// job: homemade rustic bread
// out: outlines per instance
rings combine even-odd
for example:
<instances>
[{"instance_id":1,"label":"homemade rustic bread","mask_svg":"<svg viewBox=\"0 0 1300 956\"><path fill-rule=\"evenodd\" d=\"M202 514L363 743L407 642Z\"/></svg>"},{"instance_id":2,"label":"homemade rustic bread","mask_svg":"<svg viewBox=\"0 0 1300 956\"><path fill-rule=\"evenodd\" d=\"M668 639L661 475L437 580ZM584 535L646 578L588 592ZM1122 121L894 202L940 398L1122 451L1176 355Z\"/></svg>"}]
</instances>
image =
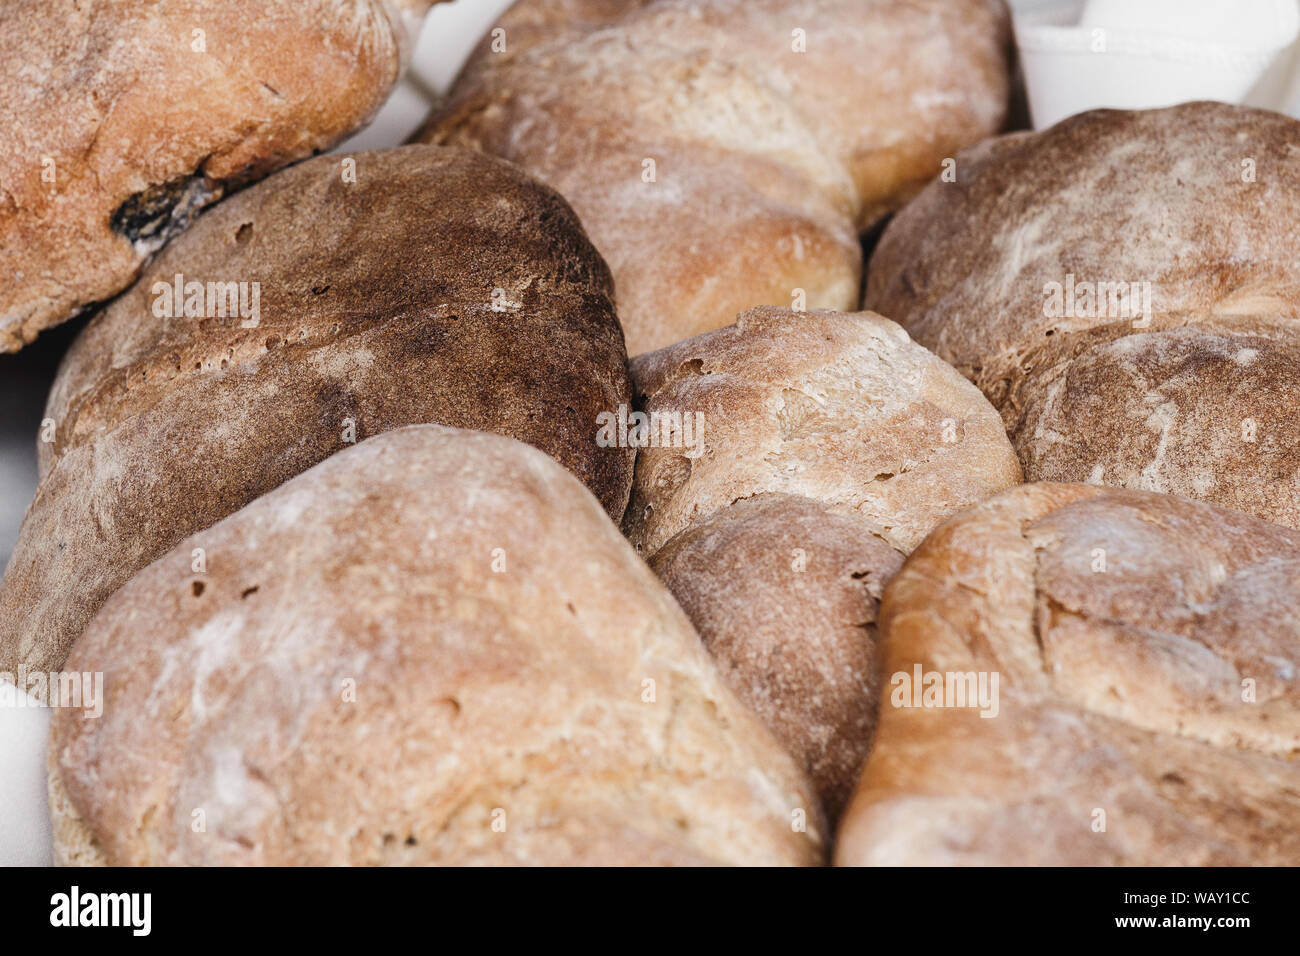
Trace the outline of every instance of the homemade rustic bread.
<instances>
[{"instance_id":1,"label":"homemade rustic bread","mask_svg":"<svg viewBox=\"0 0 1300 956\"><path fill-rule=\"evenodd\" d=\"M811 775L830 819L837 817L848 798L870 746L878 707L874 624L884 583L900 566L903 556L873 533L868 522L807 497L762 495L742 499L698 526L677 535L655 554L651 564L697 627L729 686L759 715Z\"/></svg>"},{"instance_id":2,"label":"homemade rustic bread","mask_svg":"<svg viewBox=\"0 0 1300 956\"><path fill-rule=\"evenodd\" d=\"M130 580L100 611L75 649L70 666L106 674L103 718L89 721L64 710L54 716L50 761L57 853L65 863L272 865L397 864L817 864L827 841L812 790L783 749L724 685L679 608L581 484L544 454L510 439L431 425L390 431L339 453L187 541ZM190 555L198 547L211 556L208 574L193 574Z\"/></svg>"},{"instance_id":3,"label":"homemade rustic bread","mask_svg":"<svg viewBox=\"0 0 1300 956\"><path fill-rule=\"evenodd\" d=\"M435 0L265 0L254 5L242 0L10 0L0 12L0 62L7 64L0 105L0 252L0 352L17 350L45 329L129 286L148 257L225 193L341 140L375 113L400 75L422 17Z\"/></svg>"},{"instance_id":4,"label":"homemade rustic bread","mask_svg":"<svg viewBox=\"0 0 1300 956\"><path fill-rule=\"evenodd\" d=\"M1300 122L1279 114L1220 103L1191 103L1151 112L1096 111L1075 116L1044 132L1015 134L979 145L958 157L955 182L935 181L890 223L870 263L866 305L901 323L914 337L975 381L1001 412L1028 478L1097 483L1173 493L1232 507L1293 527L1300 526L1300 434L1292 425L1300 394L1300 276L1295 268L1300 243Z\"/></svg>"},{"instance_id":5,"label":"homemade rustic bread","mask_svg":"<svg viewBox=\"0 0 1300 956\"><path fill-rule=\"evenodd\" d=\"M835 857L842 864L1230 865L1300 864L1300 619L1293 596L1300 585L1300 534L1249 516L1183 498L1130 490L1044 483L1014 488L949 520L916 549L886 588L881 611L881 711L875 744L841 829ZM982 679L990 693L982 703L970 698Z\"/></svg>"},{"instance_id":6,"label":"homemade rustic bread","mask_svg":"<svg viewBox=\"0 0 1300 956\"><path fill-rule=\"evenodd\" d=\"M858 233L900 205L940 170L943 159L1003 127L1008 102L1008 16L1000 0L747 0L524 0L513 7L419 134L425 141L469 145L516 161L551 184L570 200L614 274L629 353L635 355L729 323L744 308L764 304L853 309L859 304L861 261Z\"/></svg>"},{"instance_id":7,"label":"homemade rustic bread","mask_svg":"<svg viewBox=\"0 0 1300 956\"><path fill-rule=\"evenodd\" d=\"M630 399L630 381L608 271L563 199L513 166L479 153L421 145L343 158L324 156L284 171L215 207L161 255L140 282L93 321L70 350L51 395L47 412L57 439L42 448L42 480L0 589L0 670L57 668L83 626L112 591L187 535L210 525L348 444L400 425L435 422L499 432L533 444L582 477L617 521L629 493L634 449L596 445L596 417ZM190 283L260 283L260 319L250 328L240 315L158 316L177 274Z\"/></svg>"},{"instance_id":8,"label":"homemade rustic bread","mask_svg":"<svg viewBox=\"0 0 1300 956\"><path fill-rule=\"evenodd\" d=\"M832 818L842 808L869 748L875 709L875 617L883 583L931 528L949 515L1019 480L1019 468L995 411L971 384L880 316L758 308L743 314L734 325L633 360L633 374L651 445L640 449L627 523L628 534L669 586L720 663L729 685L759 713L810 772Z\"/></svg>"},{"instance_id":9,"label":"homemade rustic bread","mask_svg":"<svg viewBox=\"0 0 1300 956\"><path fill-rule=\"evenodd\" d=\"M1019 468L997 415L982 395L950 367L916 343L895 323L873 313L804 312L762 306L743 313L731 325L634 359L630 364L640 412L649 419L652 444L639 450L625 528L637 549L649 557L671 537L745 497L766 493L800 495L864 517L876 535L897 551L909 552L937 523L958 510L1020 480ZM697 434L676 442L663 440L663 422L702 423Z\"/></svg>"}]
</instances>

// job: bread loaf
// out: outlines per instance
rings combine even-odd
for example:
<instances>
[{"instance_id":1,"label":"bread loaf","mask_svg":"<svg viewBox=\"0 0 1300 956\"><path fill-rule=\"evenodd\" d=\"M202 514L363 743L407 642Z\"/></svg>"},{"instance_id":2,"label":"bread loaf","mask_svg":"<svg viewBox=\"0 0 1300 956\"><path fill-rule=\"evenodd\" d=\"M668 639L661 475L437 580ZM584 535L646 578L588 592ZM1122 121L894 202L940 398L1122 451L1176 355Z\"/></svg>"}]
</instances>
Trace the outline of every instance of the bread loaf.
<instances>
[{"instance_id":1,"label":"bread loaf","mask_svg":"<svg viewBox=\"0 0 1300 956\"><path fill-rule=\"evenodd\" d=\"M46 409L56 440L42 448L42 479L0 589L0 670L57 668L87 620L113 590L184 537L217 521L341 448L389 428L425 421L496 431L536 445L582 477L616 520L628 499L634 450L596 445L597 414L630 400L630 383L607 270L564 200L511 165L475 152L412 146L342 159L323 157L295 166L218 205L160 256L141 281L98 316L72 345ZM236 284L260 314L170 315L191 302L190 283L210 307L213 282Z\"/></svg>"},{"instance_id":2,"label":"bread loaf","mask_svg":"<svg viewBox=\"0 0 1300 956\"><path fill-rule=\"evenodd\" d=\"M703 523L674 537L653 557L651 565L698 628L728 685L760 716L809 773L832 822L844 807L871 744L878 705L875 638L876 615L884 584L901 563L902 556L873 533L865 520L815 500L796 496L762 495L740 500Z\"/></svg>"},{"instance_id":3,"label":"bread loaf","mask_svg":"<svg viewBox=\"0 0 1300 956\"><path fill-rule=\"evenodd\" d=\"M636 355L730 323L741 310L763 304L852 309L859 305L861 262L858 233L905 202L956 150L1002 128L1008 100L1008 20L1002 0L810 0L792 6L785 0L524 0L513 7L419 134L425 141L473 146L518 162L569 198L614 274L629 353Z\"/></svg>"},{"instance_id":4,"label":"bread loaf","mask_svg":"<svg viewBox=\"0 0 1300 956\"><path fill-rule=\"evenodd\" d=\"M265 0L254 5L240 0L10 0L0 14L0 62L7 64L0 106L0 253L0 352L15 351L41 332L130 285L146 259L220 196L280 167L333 145L376 113L403 69L421 19L434 0Z\"/></svg>"},{"instance_id":5,"label":"bread loaf","mask_svg":"<svg viewBox=\"0 0 1300 956\"><path fill-rule=\"evenodd\" d=\"M1019 133L980 145L958 157L955 182L935 181L889 224L871 262L867 305L901 323L914 337L975 381L1002 413L1028 479L1097 483L1178 494L1245 511L1293 527L1300 527L1300 439L1291 422L1300 393L1300 283L1294 266L1300 246L1300 158L1294 150L1300 123L1280 114L1217 103L1191 103L1157 111L1090 111L1040 133Z\"/></svg>"},{"instance_id":6,"label":"bread loaf","mask_svg":"<svg viewBox=\"0 0 1300 956\"><path fill-rule=\"evenodd\" d=\"M1043 483L1011 489L953 518L928 537L887 585L881 609L882 706L875 744L840 830L835 859L844 865L1294 865L1300 862L1300 723L1300 619L1292 596L1300 582L1300 533L1239 513L1178 497L1130 490Z\"/></svg>"},{"instance_id":7,"label":"bread loaf","mask_svg":"<svg viewBox=\"0 0 1300 956\"><path fill-rule=\"evenodd\" d=\"M630 538L647 556L695 624L731 687L758 712L809 771L832 819L841 810L869 748L876 709L875 619L882 588L908 551L941 519L1019 480L1019 468L996 413L971 385L881 316L759 308L743 314L735 324L638 358L632 364L635 384L654 444L640 449L627 523ZM693 444L664 442L664 421L690 428Z\"/></svg>"},{"instance_id":8,"label":"bread loaf","mask_svg":"<svg viewBox=\"0 0 1300 956\"><path fill-rule=\"evenodd\" d=\"M815 797L787 754L725 686L681 611L579 482L545 455L507 438L434 426L415 426L386 433L339 453L185 542L130 580L101 610L74 651L70 667L106 673L104 715L97 721L55 713L50 759L57 856L66 863L272 865L399 864L809 864L821 861L825 839ZM212 556L208 574L192 573L190 554L197 547Z\"/></svg>"},{"instance_id":9,"label":"bread loaf","mask_svg":"<svg viewBox=\"0 0 1300 956\"><path fill-rule=\"evenodd\" d=\"M871 313L800 312L763 306L741 314L734 324L634 359L631 368L640 410L650 419L651 444L639 450L625 529L638 550L650 557L670 538L747 496L769 493L803 496L864 517L873 533L897 551L909 552L942 518L1020 479L1019 469L996 414L978 391L887 319ZM701 422L692 446L662 440L663 424L681 416L682 423Z\"/></svg>"}]
</instances>

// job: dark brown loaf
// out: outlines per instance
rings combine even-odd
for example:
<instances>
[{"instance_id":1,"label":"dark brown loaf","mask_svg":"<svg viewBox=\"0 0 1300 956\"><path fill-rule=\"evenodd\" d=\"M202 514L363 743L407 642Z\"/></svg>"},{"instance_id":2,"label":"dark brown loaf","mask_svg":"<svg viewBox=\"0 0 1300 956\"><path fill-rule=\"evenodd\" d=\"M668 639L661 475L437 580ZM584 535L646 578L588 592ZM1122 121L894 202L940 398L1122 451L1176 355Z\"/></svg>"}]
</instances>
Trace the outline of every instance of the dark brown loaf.
<instances>
[{"instance_id":1,"label":"dark brown loaf","mask_svg":"<svg viewBox=\"0 0 1300 956\"><path fill-rule=\"evenodd\" d=\"M1300 526L1300 435L1292 421L1300 396L1300 283L1295 266L1300 249L1300 122L1280 114L1217 103L1192 103L1144 112L1096 111L1073 117L1044 132L1016 134L982 144L960 155L956 182L934 182L889 224L871 262L866 302L973 379L1000 410L1029 479L1090 482L1184 495L1239 509L1294 527ZM1121 295L1097 294L1101 315L1090 315L1082 283L1149 283L1150 315L1123 315ZM1065 287L1072 281L1079 287L1073 316L1065 314ZM1049 283L1056 283L1062 300L1053 304Z\"/></svg>"},{"instance_id":2,"label":"dark brown loaf","mask_svg":"<svg viewBox=\"0 0 1300 956\"><path fill-rule=\"evenodd\" d=\"M674 537L654 555L651 565L695 624L730 688L762 718L811 776L832 822L846 803L871 744L878 703L875 622L883 585L902 563L902 555L872 533L869 522L814 500L797 496L762 495L738 501L709 520Z\"/></svg>"},{"instance_id":3,"label":"dark brown loaf","mask_svg":"<svg viewBox=\"0 0 1300 956\"><path fill-rule=\"evenodd\" d=\"M499 432L537 445L583 479L617 520L627 501L634 451L596 445L596 415L630 400L630 383L607 270L564 200L514 167L478 153L414 145L356 157L356 183L345 181L340 159L323 157L291 168L217 206L163 253L140 282L93 321L73 345L51 395L47 414L57 425L57 441L43 450L42 479L0 590L0 670L58 667L86 621L113 590L188 534L208 526L350 443L399 425L432 421ZM171 283L178 272L188 280L261 282L260 325L245 329L240 318L157 318L153 282Z\"/></svg>"},{"instance_id":4,"label":"dark brown loaf","mask_svg":"<svg viewBox=\"0 0 1300 956\"><path fill-rule=\"evenodd\" d=\"M41 331L122 290L137 276L144 261L209 203L240 186L334 144L374 115L401 73L423 15L435 0L162 0L8 0L0 14L0 61L5 64L0 120L0 352L20 349Z\"/></svg>"},{"instance_id":5,"label":"dark brown loaf","mask_svg":"<svg viewBox=\"0 0 1300 956\"><path fill-rule=\"evenodd\" d=\"M273 865L403 864L618 865L819 864L827 838L811 788L783 749L724 685L682 612L583 486L549 458L514 440L434 426L391 431L334 456L187 541L133 578L104 606L78 644L70 666L106 673L103 716L92 721L69 709L54 716L50 761L57 856L67 863ZM213 556L210 574L192 574L189 553L198 546Z\"/></svg>"},{"instance_id":6,"label":"dark brown loaf","mask_svg":"<svg viewBox=\"0 0 1300 956\"><path fill-rule=\"evenodd\" d=\"M1293 596L1300 585L1300 533L1252 517L1179 497L1136 491L1041 483L1012 489L955 517L928 537L887 585L881 609L882 703L875 745L840 831L836 859L843 864L999 865L1296 865L1300 860L1300 620ZM982 717L978 706L910 707L895 674L911 676L919 666L923 674L999 676L995 716Z\"/></svg>"},{"instance_id":7,"label":"dark brown loaf","mask_svg":"<svg viewBox=\"0 0 1300 956\"><path fill-rule=\"evenodd\" d=\"M430 142L470 145L521 163L569 198L615 276L629 353L636 355L730 323L741 310L758 305L799 305L795 290L802 290L809 308L855 309L859 305L861 260L858 232L900 206L959 149L1002 128L1008 99L1008 16L1000 0L759 0L523 0L500 20L500 34L472 61L446 102L435 109L421 137Z\"/></svg>"}]
</instances>

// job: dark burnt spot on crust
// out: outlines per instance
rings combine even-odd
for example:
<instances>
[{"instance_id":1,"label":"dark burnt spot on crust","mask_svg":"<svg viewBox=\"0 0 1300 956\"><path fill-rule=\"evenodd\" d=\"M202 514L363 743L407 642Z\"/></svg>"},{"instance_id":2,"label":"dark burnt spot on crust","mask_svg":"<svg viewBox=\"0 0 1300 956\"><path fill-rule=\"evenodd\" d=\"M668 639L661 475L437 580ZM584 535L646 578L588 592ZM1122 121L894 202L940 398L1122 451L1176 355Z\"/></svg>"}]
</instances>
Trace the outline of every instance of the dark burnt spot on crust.
<instances>
[{"instance_id":1,"label":"dark burnt spot on crust","mask_svg":"<svg viewBox=\"0 0 1300 956\"><path fill-rule=\"evenodd\" d=\"M186 228L201 209L221 197L222 189L220 184L200 174L182 176L161 184L155 184L129 197L110 217L110 229L132 243L143 242L160 245Z\"/></svg>"},{"instance_id":2,"label":"dark burnt spot on crust","mask_svg":"<svg viewBox=\"0 0 1300 956\"><path fill-rule=\"evenodd\" d=\"M128 198L112 215L110 223L112 229L132 242L153 237L160 234L170 220L171 213L184 192L189 177L183 178L153 186Z\"/></svg>"}]
</instances>

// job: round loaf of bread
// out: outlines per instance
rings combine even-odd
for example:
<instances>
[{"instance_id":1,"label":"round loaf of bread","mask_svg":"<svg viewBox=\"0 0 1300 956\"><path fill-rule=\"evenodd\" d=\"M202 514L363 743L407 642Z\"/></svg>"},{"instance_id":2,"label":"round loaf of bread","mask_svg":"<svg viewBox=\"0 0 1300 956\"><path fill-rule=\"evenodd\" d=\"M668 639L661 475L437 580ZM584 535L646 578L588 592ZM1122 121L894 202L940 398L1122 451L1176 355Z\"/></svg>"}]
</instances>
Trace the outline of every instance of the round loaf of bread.
<instances>
[{"instance_id":1,"label":"round loaf of bread","mask_svg":"<svg viewBox=\"0 0 1300 956\"><path fill-rule=\"evenodd\" d=\"M1300 435L1291 424L1300 393L1300 278L1294 265L1300 252L1300 122L1276 113L1217 103L1191 103L1151 112L1096 111L1072 117L1045 132L1015 134L977 146L958 157L955 182L935 181L889 224L871 262L866 301L976 382L1001 412L1029 480L1082 481L1183 495L1242 510L1289 526L1300 527Z\"/></svg>"},{"instance_id":2,"label":"round loaf of bread","mask_svg":"<svg viewBox=\"0 0 1300 956\"><path fill-rule=\"evenodd\" d=\"M784 750L725 686L684 615L583 486L548 457L515 440L435 426L415 426L386 433L342 452L185 542L130 580L102 609L77 645L68 666L105 675L104 715L93 721L67 710L55 714L50 755L57 854L65 863L271 865L404 864L817 864L824 854L824 829L811 788ZM206 575L190 570L195 548L210 555Z\"/></svg>"},{"instance_id":3,"label":"round loaf of bread","mask_svg":"<svg viewBox=\"0 0 1300 956\"><path fill-rule=\"evenodd\" d=\"M263 0L255 5L239 0L9 0L0 16L0 62L7 64L0 105L0 195L0 252L0 352L19 349L43 330L129 286L148 257L225 193L338 142L378 111L403 69L422 17L435 0Z\"/></svg>"},{"instance_id":4,"label":"round loaf of bread","mask_svg":"<svg viewBox=\"0 0 1300 956\"><path fill-rule=\"evenodd\" d=\"M763 307L741 314L734 324L632 360L632 372L640 410L647 418L649 446L639 449L625 529L637 549L649 557L671 537L741 499L763 493L799 495L858 514L883 541L906 554L942 519L1020 479L1020 471L998 416L977 389L888 320L871 313L800 312ZM692 437L685 428L699 423Z\"/></svg>"},{"instance_id":5,"label":"round loaf of bread","mask_svg":"<svg viewBox=\"0 0 1300 956\"><path fill-rule=\"evenodd\" d=\"M617 521L629 494L634 450L596 445L597 415L630 399L630 383L609 273L564 200L513 166L479 153L422 145L350 157L322 157L288 169L217 206L159 256L144 278L97 317L74 343L46 408L53 441L42 446L42 479L0 589L0 670L57 668L85 623L113 590L184 537L215 522L343 447L392 427L431 421L501 433L534 444L581 477Z\"/></svg>"},{"instance_id":6,"label":"round loaf of bread","mask_svg":"<svg viewBox=\"0 0 1300 956\"><path fill-rule=\"evenodd\" d=\"M1035 484L1012 489L954 518L928 537L887 585L881 609L882 703L875 744L839 833L835 859L846 865L1296 865L1300 859L1300 621L1293 596L1300 585L1300 533L1246 515L1180 497L1083 485Z\"/></svg>"},{"instance_id":7,"label":"round loaf of bread","mask_svg":"<svg viewBox=\"0 0 1300 956\"><path fill-rule=\"evenodd\" d=\"M877 709L876 615L884 584L902 562L902 555L876 536L864 519L805 497L760 495L742 500L699 525L676 536L655 554L651 564L692 620L730 687L753 709L809 773L833 824L846 802L870 748Z\"/></svg>"},{"instance_id":8,"label":"round loaf of bread","mask_svg":"<svg viewBox=\"0 0 1300 956\"><path fill-rule=\"evenodd\" d=\"M850 309L859 306L861 261L858 233L901 205L959 149L1001 129L1007 112L1009 28L1003 0L748 0L523 0L510 10L420 134L425 141L473 146L516 161L568 197L614 273L629 353L635 355L729 323L745 308L765 304Z\"/></svg>"},{"instance_id":9,"label":"round loaf of bread","mask_svg":"<svg viewBox=\"0 0 1300 956\"><path fill-rule=\"evenodd\" d=\"M742 315L735 324L632 361L642 421L633 433L642 438L628 520L629 535L677 597L738 695L758 712L814 779L829 817L838 816L869 750L876 709L876 610L883 585L909 551L931 528L956 511L1019 481L1019 467L996 413L975 387L880 316L758 308Z\"/></svg>"}]
</instances>

